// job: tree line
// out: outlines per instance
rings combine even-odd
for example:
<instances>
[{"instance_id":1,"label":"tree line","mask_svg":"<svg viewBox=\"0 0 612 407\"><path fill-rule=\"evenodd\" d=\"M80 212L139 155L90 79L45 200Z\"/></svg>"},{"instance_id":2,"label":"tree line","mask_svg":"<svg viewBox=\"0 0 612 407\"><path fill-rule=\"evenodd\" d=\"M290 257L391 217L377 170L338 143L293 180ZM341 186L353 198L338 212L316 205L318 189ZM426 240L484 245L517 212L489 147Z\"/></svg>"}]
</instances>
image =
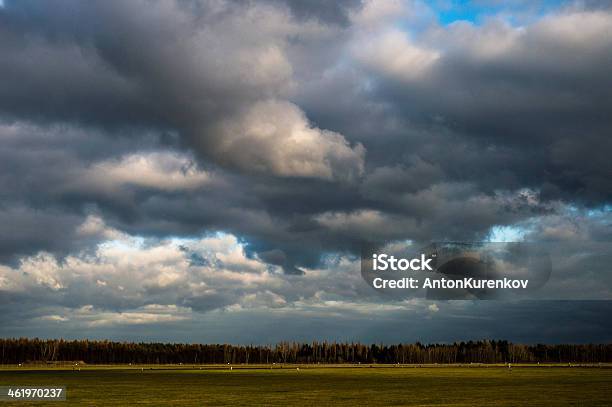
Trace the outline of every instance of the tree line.
<instances>
[{"instance_id":1,"label":"tree line","mask_svg":"<svg viewBox=\"0 0 612 407\"><path fill-rule=\"evenodd\" d=\"M503 340L489 340L461 342L450 344L427 344L415 343L395 345L327 342L298 343L294 342L282 342L275 345L258 345L244 346L224 344L148 343L118 342L103 340L81 340L10 338L0 340L0 364L14 364L32 362L82 361L89 364L124 364L128 363L143 364L250 364L301 363L306 364L329 363L339 364L344 363L421 364L478 363L600 363L612 362L612 344L538 344L534 345L516 344Z\"/></svg>"}]
</instances>

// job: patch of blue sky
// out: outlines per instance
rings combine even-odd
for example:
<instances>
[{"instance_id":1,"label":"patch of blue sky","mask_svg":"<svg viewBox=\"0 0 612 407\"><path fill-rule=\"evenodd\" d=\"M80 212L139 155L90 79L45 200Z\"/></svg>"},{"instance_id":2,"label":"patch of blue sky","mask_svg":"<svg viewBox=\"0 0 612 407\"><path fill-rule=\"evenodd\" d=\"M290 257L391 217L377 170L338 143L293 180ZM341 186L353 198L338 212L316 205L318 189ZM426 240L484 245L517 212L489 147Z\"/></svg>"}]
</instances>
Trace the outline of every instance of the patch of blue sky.
<instances>
[{"instance_id":1,"label":"patch of blue sky","mask_svg":"<svg viewBox=\"0 0 612 407\"><path fill-rule=\"evenodd\" d=\"M610 204L606 204L599 208L591 209L586 212L587 217L595 218L605 216L609 216L612 212L612 205Z\"/></svg>"},{"instance_id":2,"label":"patch of blue sky","mask_svg":"<svg viewBox=\"0 0 612 407\"><path fill-rule=\"evenodd\" d=\"M125 251L131 250L142 249L145 245L146 239L141 236L130 236L130 239L119 239L107 240L99 244L99 247L106 249L112 249L127 250Z\"/></svg>"},{"instance_id":3,"label":"patch of blue sky","mask_svg":"<svg viewBox=\"0 0 612 407\"><path fill-rule=\"evenodd\" d=\"M437 1L432 7L438 18L440 25L448 25L460 21L464 21L469 22L475 25L479 25L484 21L492 17L498 17L503 19L513 25L521 25L526 21L533 19L537 19L555 10L563 7L568 2L564 0L542 0L538 1L518 0L510 0L506 1L494 0L487 1L487 0L474 1L466 0Z\"/></svg>"},{"instance_id":4,"label":"patch of blue sky","mask_svg":"<svg viewBox=\"0 0 612 407\"><path fill-rule=\"evenodd\" d=\"M516 242L523 241L528 230L523 227L517 226L507 225L497 225L492 227L489 233L488 240L490 242Z\"/></svg>"},{"instance_id":5,"label":"patch of blue sky","mask_svg":"<svg viewBox=\"0 0 612 407\"><path fill-rule=\"evenodd\" d=\"M584 216L588 217L593 218L604 216L609 216L612 211L612 204L605 204L599 207L595 208L587 209L581 208L575 205L569 204L565 206L565 210L569 213L576 216Z\"/></svg>"}]
</instances>

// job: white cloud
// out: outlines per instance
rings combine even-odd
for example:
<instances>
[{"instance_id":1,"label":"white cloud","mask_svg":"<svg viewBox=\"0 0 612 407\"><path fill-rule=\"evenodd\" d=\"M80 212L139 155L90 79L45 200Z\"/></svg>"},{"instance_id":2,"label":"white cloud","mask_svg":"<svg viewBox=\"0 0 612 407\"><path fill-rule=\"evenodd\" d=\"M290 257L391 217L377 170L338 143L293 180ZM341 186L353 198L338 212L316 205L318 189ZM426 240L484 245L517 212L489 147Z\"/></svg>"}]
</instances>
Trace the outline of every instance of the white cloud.
<instances>
[{"instance_id":1,"label":"white cloud","mask_svg":"<svg viewBox=\"0 0 612 407\"><path fill-rule=\"evenodd\" d=\"M369 69L377 73L403 81L411 81L416 80L423 76L441 56L439 51L427 48L410 41L406 32L394 29L381 32L374 35L366 34L355 42L353 48L356 59Z\"/></svg>"},{"instance_id":2,"label":"white cloud","mask_svg":"<svg viewBox=\"0 0 612 407\"><path fill-rule=\"evenodd\" d=\"M320 129L312 125L298 106L289 102L276 100L267 100L255 104L240 116L222 123L219 130L222 136L217 148L218 154L233 165L248 170L271 173L280 176L312 177L316 178L349 180L363 174L365 150L359 142L353 146L339 133Z\"/></svg>"},{"instance_id":3,"label":"white cloud","mask_svg":"<svg viewBox=\"0 0 612 407\"><path fill-rule=\"evenodd\" d=\"M69 320L69 318L63 316L57 315L46 315L39 318L39 319L47 321L58 322L64 322Z\"/></svg>"},{"instance_id":4,"label":"white cloud","mask_svg":"<svg viewBox=\"0 0 612 407\"><path fill-rule=\"evenodd\" d=\"M528 25L516 26L504 20L502 16L493 16L482 24L460 21L444 26L431 22L423 29L415 32L406 27L408 21L405 13L385 13L390 4L383 6L366 4L358 18L354 18L353 36L350 44L355 60L376 75L408 84L426 80L432 81L428 86L439 86L438 81L450 79L427 76L438 66L443 75L471 66L483 69L489 64L493 67L504 66L509 70L532 70L535 74L543 70L575 75L583 70L593 69L593 64L602 63L597 58L612 45L612 38L609 34L612 27L612 14L608 11L583 11L570 8L558 13L551 13ZM372 21L382 21L384 24L374 24L364 17L373 14ZM460 88L461 82L453 85ZM458 82L462 78L451 78Z\"/></svg>"},{"instance_id":5,"label":"white cloud","mask_svg":"<svg viewBox=\"0 0 612 407\"><path fill-rule=\"evenodd\" d=\"M545 17L541 21L534 25L533 30L534 35L546 38L554 42L561 42L568 46L583 46L588 47L609 45L612 40L609 34L612 29L612 13L605 11L574 11L569 13L557 14L553 14Z\"/></svg>"},{"instance_id":6,"label":"white cloud","mask_svg":"<svg viewBox=\"0 0 612 407\"><path fill-rule=\"evenodd\" d=\"M88 237L98 237L107 240L127 240L129 236L113 228L107 226L102 218L96 215L88 215L84 222L80 225L78 227L76 231L77 236Z\"/></svg>"},{"instance_id":7,"label":"white cloud","mask_svg":"<svg viewBox=\"0 0 612 407\"><path fill-rule=\"evenodd\" d=\"M366 0L361 8L351 13L351 19L353 23L360 26L373 27L377 26L406 15L408 11L404 0L387 0L383 1L373 0Z\"/></svg>"},{"instance_id":8,"label":"white cloud","mask_svg":"<svg viewBox=\"0 0 612 407\"><path fill-rule=\"evenodd\" d=\"M67 310L70 319L86 325L90 327L100 327L118 325L136 325L159 324L182 321L190 318L191 310L187 308L168 305L152 304L135 309L122 312L111 312L98 309L90 305L86 305L76 310Z\"/></svg>"},{"instance_id":9,"label":"white cloud","mask_svg":"<svg viewBox=\"0 0 612 407\"><path fill-rule=\"evenodd\" d=\"M281 267L267 264L255 256L247 255L245 245L231 234L220 233L200 238L186 238L149 241L121 233L122 239L99 243L95 251L69 255L60 261L47 252L23 258L17 267L0 266L0 288L5 292L36 295L36 302L46 306L70 303L70 306L47 308L41 318L47 321L68 321L93 327L116 325L138 325L164 323L190 319L192 311L203 312L218 310L235 312L253 309L283 311L296 310L323 315L344 311L355 313L379 313L398 310L409 306L401 302L381 306L372 290L361 279L358 259L339 255L326 257L320 269L304 268L301 276L283 274ZM96 225L95 231L106 230L102 218L85 223Z\"/></svg>"},{"instance_id":10,"label":"white cloud","mask_svg":"<svg viewBox=\"0 0 612 407\"><path fill-rule=\"evenodd\" d=\"M454 23L447 27L440 27L429 32L427 41L437 48L448 52L462 55L482 63L494 60L515 51L520 44L526 32L525 27L514 27L502 20L494 19L480 26L464 21Z\"/></svg>"},{"instance_id":11,"label":"white cloud","mask_svg":"<svg viewBox=\"0 0 612 407\"><path fill-rule=\"evenodd\" d=\"M196 189L201 187L211 181L211 176L207 173L198 169L196 164L190 159L177 153L167 152L158 152L154 153L144 153L127 155L118 160L109 160L97 163L77 175L81 179L77 182L85 187L90 186L106 190L115 190L124 186L137 186L169 191Z\"/></svg>"}]
</instances>

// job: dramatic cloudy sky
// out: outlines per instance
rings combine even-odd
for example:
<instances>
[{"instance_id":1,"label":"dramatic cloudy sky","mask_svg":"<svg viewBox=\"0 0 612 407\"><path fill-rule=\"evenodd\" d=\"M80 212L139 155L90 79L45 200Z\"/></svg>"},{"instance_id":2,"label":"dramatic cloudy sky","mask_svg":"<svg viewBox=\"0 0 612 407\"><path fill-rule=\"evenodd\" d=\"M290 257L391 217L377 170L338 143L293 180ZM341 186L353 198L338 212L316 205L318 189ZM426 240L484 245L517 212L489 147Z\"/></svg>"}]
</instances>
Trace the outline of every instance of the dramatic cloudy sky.
<instances>
[{"instance_id":1,"label":"dramatic cloudy sky","mask_svg":"<svg viewBox=\"0 0 612 407\"><path fill-rule=\"evenodd\" d=\"M290 0L56 1L0 0L0 336L81 337L247 343L268 343L280 340L445 341L486 338L558 342L611 341L612 279L612 93L612 9L607 2L499 1L294 1ZM547 242L564 254L551 285L564 301L429 301L421 297L387 297L371 289L360 277L358 249L363 242L411 241L416 245L443 240Z\"/></svg>"}]
</instances>

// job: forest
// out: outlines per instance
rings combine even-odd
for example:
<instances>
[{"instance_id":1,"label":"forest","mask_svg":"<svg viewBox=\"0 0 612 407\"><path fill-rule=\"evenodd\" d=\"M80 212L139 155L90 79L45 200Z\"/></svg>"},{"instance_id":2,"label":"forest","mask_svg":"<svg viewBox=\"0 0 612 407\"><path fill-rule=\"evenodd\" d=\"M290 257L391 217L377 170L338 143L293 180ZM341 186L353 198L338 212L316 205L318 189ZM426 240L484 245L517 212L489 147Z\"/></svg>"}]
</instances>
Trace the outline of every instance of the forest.
<instances>
[{"instance_id":1,"label":"forest","mask_svg":"<svg viewBox=\"0 0 612 407\"><path fill-rule=\"evenodd\" d=\"M104 340L77 340L25 338L0 339L0 364L12 364L37 362L54 363L65 361L83 362L89 364L229 364L270 364L274 363L331 364L353 363L412 364L502 363L612 363L612 344L516 344L503 340L488 340L461 342L450 344L426 344L416 343L392 345L318 341L307 343L283 342L273 345L251 345L209 344L115 342Z\"/></svg>"}]
</instances>

